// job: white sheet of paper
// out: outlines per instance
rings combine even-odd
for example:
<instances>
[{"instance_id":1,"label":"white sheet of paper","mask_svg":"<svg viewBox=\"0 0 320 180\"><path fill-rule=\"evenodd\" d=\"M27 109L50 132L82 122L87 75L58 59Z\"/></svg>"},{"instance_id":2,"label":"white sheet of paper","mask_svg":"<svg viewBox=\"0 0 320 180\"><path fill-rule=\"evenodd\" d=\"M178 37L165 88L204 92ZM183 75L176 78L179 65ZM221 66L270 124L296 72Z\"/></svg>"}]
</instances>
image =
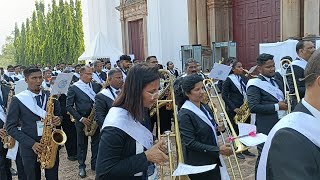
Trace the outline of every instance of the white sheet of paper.
<instances>
[{"instance_id":1,"label":"white sheet of paper","mask_svg":"<svg viewBox=\"0 0 320 180\"><path fill-rule=\"evenodd\" d=\"M245 145L249 147L255 146L262 143L266 142L267 138L267 135L266 135L262 133L257 133L255 137L249 137L251 136L244 137L239 139L241 143L242 142Z\"/></svg>"},{"instance_id":2,"label":"white sheet of paper","mask_svg":"<svg viewBox=\"0 0 320 180\"><path fill-rule=\"evenodd\" d=\"M283 117L287 115L287 111L282 110L278 110L280 111L277 111L278 119L282 119Z\"/></svg>"},{"instance_id":3,"label":"white sheet of paper","mask_svg":"<svg viewBox=\"0 0 320 180\"><path fill-rule=\"evenodd\" d=\"M71 81L72 81L73 73L59 73L55 81L51 91L51 95L66 94L70 85Z\"/></svg>"},{"instance_id":4,"label":"white sheet of paper","mask_svg":"<svg viewBox=\"0 0 320 180\"><path fill-rule=\"evenodd\" d=\"M177 169L174 171L172 176L181 176L191 174L196 174L206 172L211 170L215 168L216 166L216 164L200 166L194 166L181 163L179 163Z\"/></svg>"},{"instance_id":5,"label":"white sheet of paper","mask_svg":"<svg viewBox=\"0 0 320 180\"><path fill-rule=\"evenodd\" d=\"M17 141L15 141L15 144L13 148L8 150L6 157L7 158L12 160L16 160L16 157L18 152L19 142Z\"/></svg>"},{"instance_id":6,"label":"white sheet of paper","mask_svg":"<svg viewBox=\"0 0 320 180\"><path fill-rule=\"evenodd\" d=\"M255 113L251 113L250 117L251 119L250 124L255 125L256 119L256 114Z\"/></svg>"},{"instance_id":7,"label":"white sheet of paper","mask_svg":"<svg viewBox=\"0 0 320 180\"><path fill-rule=\"evenodd\" d=\"M238 123L239 132L239 136L248 135L250 132L255 131L256 133L256 126L252 124L242 123Z\"/></svg>"},{"instance_id":8,"label":"white sheet of paper","mask_svg":"<svg viewBox=\"0 0 320 180\"><path fill-rule=\"evenodd\" d=\"M214 63L214 65L208 77L211 78L221 80L225 81L228 76L232 68L232 67L225 65L217 63Z\"/></svg>"},{"instance_id":9,"label":"white sheet of paper","mask_svg":"<svg viewBox=\"0 0 320 180\"><path fill-rule=\"evenodd\" d=\"M42 121L38 121L36 122L37 124L37 132L38 136L42 136L43 134L44 123Z\"/></svg>"},{"instance_id":10,"label":"white sheet of paper","mask_svg":"<svg viewBox=\"0 0 320 180\"><path fill-rule=\"evenodd\" d=\"M21 80L15 82L15 95L16 95L25 90L27 90L28 86L26 82L25 83L25 79L21 79Z\"/></svg>"},{"instance_id":11,"label":"white sheet of paper","mask_svg":"<svg viewBox=\"0 0 320 180\"><path fill-rule=\"evenodd\" d=\"M320 40L316 40L316 49L320 48Z\"/></svg>"}]
</instances>

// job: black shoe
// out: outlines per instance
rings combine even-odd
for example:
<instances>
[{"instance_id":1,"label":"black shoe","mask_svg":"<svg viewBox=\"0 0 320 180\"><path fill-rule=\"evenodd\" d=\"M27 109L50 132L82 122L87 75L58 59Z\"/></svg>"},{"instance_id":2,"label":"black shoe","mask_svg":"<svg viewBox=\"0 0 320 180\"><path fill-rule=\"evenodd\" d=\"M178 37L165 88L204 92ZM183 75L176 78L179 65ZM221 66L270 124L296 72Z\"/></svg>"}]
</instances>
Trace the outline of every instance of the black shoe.
<instances>
[{"instance_id":1,"label":"black shoe","mask_svg":"<svg viewBox=\"0 0 320 180\"><path fill-rule=\"evenodd\" d=\"M237 156L237 158L241 159L245 159L244 155L240 153L239 153L235 155Z\"/></svg>"},{"instance_id":2,"label":"black shoe","mask_svg":"<svg viewBox=\"0 0 320 180\"><path fill-rule=\"evenodd\" d=\"M10 168L11 175L13 176L17 176L18 174L16 170L12 168Z\"/></svg>"},{"instance_id":3,"label":"black shoe","mask_svg":"<svg viewBox=\"0 0 320 180\"><path fill-rule=\"evenodd\" d=\"M85 178L86 176L86 172L84 168L80 168L79 171L79 175L81 178Z\"/></svg>"},{"instance_id":4,"label":"black shoe","mask_svg":"<svg viewBox=\"0 0 320 180\"><path fill-rule=\"evenodd\" d=\"M71 161L76 161L77 159L77 157L75 156L71 156L66 158Z\"/></svg>"},{"instance_id":5,"label":"black shoe","mask_svg":"<svg viewBox=\"0 0 320 180\"><path fill-rule=\"evenodd\" d=\"M255 154L250 152L248 150L241 153L244 154L248 156L255 157L256 155Z\"/></svg>"}]
</instances>

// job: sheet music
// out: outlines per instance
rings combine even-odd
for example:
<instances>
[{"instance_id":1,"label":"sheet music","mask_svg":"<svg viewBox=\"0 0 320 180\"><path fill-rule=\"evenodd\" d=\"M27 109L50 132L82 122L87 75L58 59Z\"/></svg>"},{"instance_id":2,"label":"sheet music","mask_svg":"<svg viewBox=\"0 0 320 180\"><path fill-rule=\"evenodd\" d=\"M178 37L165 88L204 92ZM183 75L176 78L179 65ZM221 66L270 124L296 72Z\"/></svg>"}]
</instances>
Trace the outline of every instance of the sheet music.
<instances>
[{"instance_id":1,"label":"sheet music","mask_svg":"<svg viewBox=\"0 0 320 180\"><path fill-rule=\"evenodd\" d=\"M206 172L211 170L215 168L216 166L216 164L200 166L194 166L181 163L179 163L177 169L174 171L172 176L179 176L191 174L196 174Z\"/></svg>"},{"instance_id":2,"label":"sheet music","mask_svg":"<svg viewBox=\"0 0 320 180\"><path fill-rule=\"evenodd\" d=\"M256 126L252 124L242 123L238 123L239 132L239 136L247 135L251 132L253 131L256 132Z\"/></svg>"},{"instance_id":3,"label":"sheet music","mask_svg":"<svg viewBox=\"0 0 320 180\"><path fill-rule=\"evenodd\" d=\"M13 148L8 150L6 157L7 158L12 160L16 160L16 157L18 152L19 142L17 141L15 141L15 144Z\"/></svg>"},{"instance_id":4,"label":"sheet music","mask_svg":"<svg viewBox=\"0 0 320 180\"><path fill-rule=\"evenodd\" d=\"M257 133L255 137L247 136L248 137L239 138L240 142L241 142L245 145L249 147L255 146L260 144L266 142L267 138L267 135L266 135L262 133Z\"/></svg>"},{"instance_id":5,"label":"sheet music","mask_svg":"<svg viewBox=\"0 0 320 180\"><path fill-rule=\"evenodd\" d=\"M66 94L70 85L71 81L72 81L73 73L59 73L57 77L54 82L54 84L52 88L51 94L54 95L62 94Z\"/></svg>"},{"instance_id":6,"label":"sheet music","mask_svg":"<svg viewBox=\"0 0 320 180\"><path fill-rule=\"evenodd\" d=\"M217 63L214 63L214 65L208 77L211 78L221 80L225 81L228 76L232 68L232 67L225 65Z\"/></svg>"}]
</instances>

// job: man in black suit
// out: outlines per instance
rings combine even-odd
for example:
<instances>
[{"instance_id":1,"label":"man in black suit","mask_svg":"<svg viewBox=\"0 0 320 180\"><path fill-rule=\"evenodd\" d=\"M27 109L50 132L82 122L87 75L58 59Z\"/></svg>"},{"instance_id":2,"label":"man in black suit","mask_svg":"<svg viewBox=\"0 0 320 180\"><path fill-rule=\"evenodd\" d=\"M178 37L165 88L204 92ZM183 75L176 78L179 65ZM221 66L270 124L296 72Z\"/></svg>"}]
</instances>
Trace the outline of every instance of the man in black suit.
<instances>
[{"instance_id":1,"label":"man in black suit","mask_svg":"<svg viewBox=\"0 0 320 180\"><path fill-rule=\"evenodd\" d=\"M285 110L287 110L287 105L284 100L283 85L281 82L274 79L275 71L275 64L272 55L268 54L260 54L257 59L257 63L260 74L257 78L249 80L247 86L247 95L249 107L251 112L256 114L256 121L257 131L267 135L271 129L285 114ZM263 146L263 144L257 145L258 152L258 156L257 160L256 167L257 168Z\"/></svg>"},{"instance_id":2,"label":"man in black suit","mask_svg":"<svg viewBox=\"0 0 320 180\"><path fill-rule=\"evenodd\" d=\"M292 65L295 77L299 95L300 99L304 97L305 91L305 84L304 80L300 80L304 78L304 70L306 66L307 62L315 50L315 48L314 44L310 41L299 41L296 46L296 51L298 55L298 56L295 61L292 62ZM290 94L295 93L294 84L292 76L288 76L288 83L290 91ZM298 102L296 96L292 96L292 111ZM287 73L291 73L290 67L287 71Z\"/></svg>"},{"instance_id":3,"label":"man in black suit","mask_svg":"<svg viewBox=\"0 0 320 180\"><path fill-rule=\"evenodd\" d=\"M13 97L9 109L6 123L8 134L19 142L19 148L25 172L28 180L41 180L41 175L40 164L37 160L38 153L41 153L44 147L40 142L43 131L43 122L42 120L46 118L46 113L45 111L48 98L50 95L48 91L41 90L41 84L43 79L41 70L36 67L29 67L24 70L25 80L28 85L28 90L23 91ZM50 180L54 180L58 179L59 152L57 152L55 164L52 169L46 169L45 172L46 179ZM55 127L61 125L60 108L58 101L54 101L54 115L52 119L52 123Z\"/></svg>"},{"instance_id":4,"label":"man in black suit","mask_svg":"<svg viewBox=\"0 0 320 180\"><path fill-rule=\"evenodd\" d=\"M129 71L130 65L131 57L127 55L124 55L120 56L119 66L117 67L122 71L123 77L124 82L125 80L127 75L128 69Z\"/></svg>"},{"instance_id":5,"label":"man in black suit","mask_svg":"<svg viewBox=\"0 0 320 180\"><path fill-rule=\"evenodd\" d=\"M14 73L14 69L12 65L8 65L7 68L7 73L4 73L3 77L5 81L10 82L14 82L14 80L9 76L11 76L10 73Z\"/></svg>"},{"instance_id":6,"label":"man in black suit","mask_svg":"<svg viewBox=\"0 0 320 180\"><path fill-rule=\"evenodd\" d=\"M101 129L106 116L114 101L117 97L120 91L120 89L123 84L123 76L121 70L114 68L115 69L111 69L108 73L108 86L96 95L95 100L96 98L96 110L95 119L99 125L99 129Z\"/></svg>"},{"instance_id":7,"label":"man in black suit","mask_svg":"<svg viewBox=\"0 0 320 180\"><path fill-rule=\"evenodd\" d=\"M2 84L1 83L0 90L0 133L1 139L3 139L6 133L5 134L4 124L6 120L6 109L7 105L8 95L10 91L10 86L9 86ZM4 179L5 180L11 180L12 178L10 170L11 161L10 160L6 158L7 150L3 146L2 140L0 143L0 177Z\"/></svg>"},{"instance_id":8,"label":"man in black suit","mask_svg":"<svg viewBox=\"0 0 320 180\"><path fill-rule=\"evenodd\" d=\"M94 71L93 76L93 80L98 83L102 84L106 81L107 77L107 74L106 73L102 71L103 65L103 63L99 60L95 60L97 61L94 61L93 65Z\"/></svg>"},{"instance_id":9,"label":"man in black suit","mask_svg":"<svg viewBox=\"0 0 320 180\"><path fill-rule=\"evenodd\" d=\"M76 119L75 125L76 125L78 147L77 148L77 157L79 164L79 176L82 178L86 177L86 173L85 169L86 167L85 162L87 154L88 141L88 137L84 133L84 129L83 131L84 126L89 126L92 122L87 118L89 115L95 102L95 98L96 94L100 91L102 85L92 82L92 70L89 66L85 66L80 68L80 80L72 85L68 90L66 106L67 111ZM98 148L99 140L99 131L98 129L91 138L91 149L92 153L91 160L91 169L95 171L96 160Z\"/></svg>"},{"instance_id":10,"label":"man in black suit","mask_svg":"<svg viewBox=\"0 0 320 180\"><path fill-rule=\"evenodd\" d=\"M74 67L75 70L72 80L73 83L78 81L80 78L80 70L81 66L82 65L78 64Z\"/></svg>"},{"instance_id":11,"label":"man in black suit","mask_svg":"<svg viewBox=\"0 0 320 180\"><path fill-rule=\"evenodd\" d=\"M308 61L305 71L305 82L306 87L305 96L297 106L294 111L279 121L271 131L265 144L259 165L257 179L260 180L266 179L270 180L283 179L302 179L307 180L316 179L320 179L320 142L319 138L320 128L319 124L320 114L320 50L317 50Z\"/></svg>"}]
</instances>

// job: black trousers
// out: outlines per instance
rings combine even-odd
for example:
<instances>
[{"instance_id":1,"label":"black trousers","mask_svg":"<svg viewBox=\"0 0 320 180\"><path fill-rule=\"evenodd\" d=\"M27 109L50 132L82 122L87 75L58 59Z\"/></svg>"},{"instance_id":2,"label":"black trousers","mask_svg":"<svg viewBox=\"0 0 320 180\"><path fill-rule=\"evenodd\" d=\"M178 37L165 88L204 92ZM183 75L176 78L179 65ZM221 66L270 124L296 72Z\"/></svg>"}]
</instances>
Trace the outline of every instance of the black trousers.
<instances>
[{"instance_id":1,"label":"black trousers","mask_svg":"<svg viewBox=\"0 0 320 180\"><path fill-rule=\"evenodd\" d=\"M86 136L83 130L84 125L80 122L76 122L77 140L77 157L79 165L79 169L82 168L86 168L85 162L86 160L88 145L88 136ZM96 162L98 151L99 141L100 137L99 133L99 129L98 128L93 136L91 136L91 154L92 152L91 159L91 169L95 169Z\"/></svg>"},{"instance_id":2,"label":"black trousers","mask_svg":"<svg viewBox=\"0 0 320 180\"><path fill-rule=\"evenodd\" d=\"M3 148L3 144L1 142L0 144L0 174L0 179L7 180L12 180L12 176L10 170L11 164L11 160L10 160L6 158L7 150L8 149Z\"/></svg>"},{"instance_id":3,"label":"black trousers","mask_svg":"<svg viewBox=\"0 0 320 180\"><path fill-rule=\"evenodd\" d=\"M20 149L17 154L15 162L16 162L17 169L18 173L18 179L21 180L27 180L27 176L24 170L24 168L21 156L20 155Z\"/></svg>"},{"instance_id":4,"label":"black trousers","mask_svg":"<svg viewBox=\"0 0 320 180\"><path fill-rule=\"evenodd\" d=\"M61 125L62 125L63 130L66 134L67 138L67 140L65 144L68 157L73 156L77 156L77 134L75 124L76 123L72 122L71 123L70 116L66 114L66 115L63 116L63 120Z\"/></svg>"},{"instance_id":5,"label":"black trousers","mask_svg":"<svg viewBox=\"0 0 320 180\"><path fill-rule=\"evenodd\" d=\"M260 159L264 144L264 143L257 145L258 156L256 161L255 168L255 178L257 174L257 171Z\"/></svg>"},{"instance_id":6,"label":"black trousers","mask_svg":"<svg viewBox=\"0 0 320 180\"><path fill-rule=\"evenodd\" d=\"M41 180L41 173L40 164L41 163L37 162L37 156L24 156L23 158L22 156L23 167L24 165L24 170L27 176L27 180ZM45 174L46 180L59 180L58 175L59 157L59 152L58 150L54 167L51 169L45 169Z\"/></svg>"}]
</instances>

